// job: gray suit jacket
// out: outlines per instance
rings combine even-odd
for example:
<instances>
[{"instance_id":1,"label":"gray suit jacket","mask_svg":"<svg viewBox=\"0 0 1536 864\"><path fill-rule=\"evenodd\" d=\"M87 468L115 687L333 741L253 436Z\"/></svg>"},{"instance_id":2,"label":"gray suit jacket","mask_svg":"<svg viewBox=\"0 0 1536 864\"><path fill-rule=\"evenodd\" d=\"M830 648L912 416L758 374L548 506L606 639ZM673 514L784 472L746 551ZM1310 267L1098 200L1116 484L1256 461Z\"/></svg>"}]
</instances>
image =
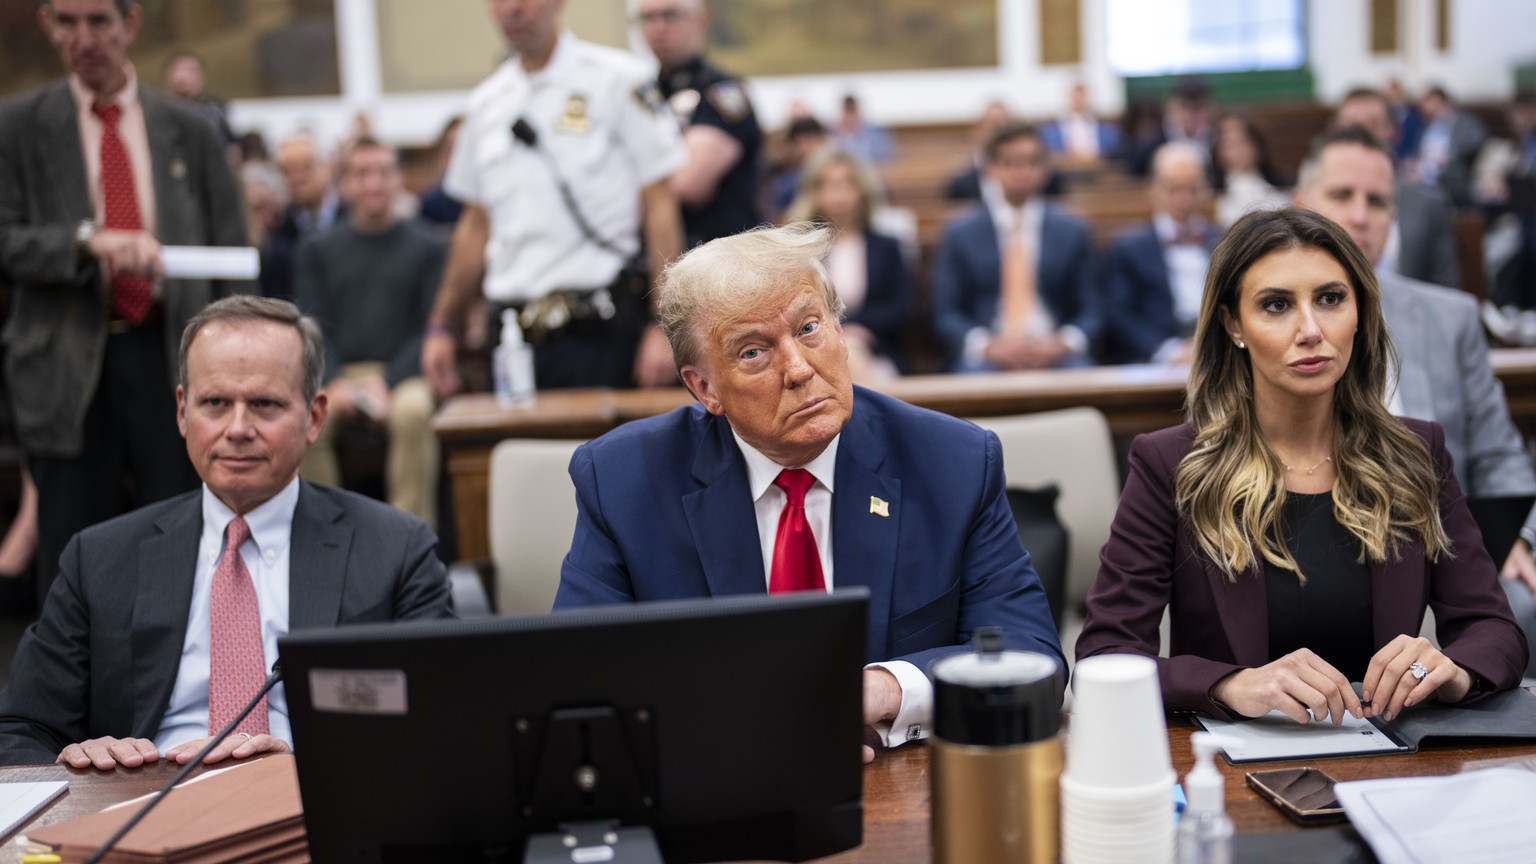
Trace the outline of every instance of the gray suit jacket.
<instances>
[{"instance_id":1,"label":"gray suit jacket","mask_svg":"<svg viewBox=\"0 0 1536 864\"><path fill-rule=\"evenodd\" d=\"M1453 209L1448 195L1441 189L1420 183L1399 182L1396 187L1396 205L1400 244L1395 271L1412 279L1456 289L1461 281L1455 249L1452 222Z\"/></svg>"},{"instance_id":2,"label":"gray suit jacket","mask_svg":"<svg viewBox=\"0 0 1536 864\"><path fill-rule=\"evenodd\" d=\"M1536 471L1510 418L1502 387L1493 373L1475 299L1461 292L1418 282L1396 274L1381 275L1384 317L1401 359L1398 388L1405 416L1434 421L1443 426L1446 449L1451 453L1458 482L1469 496L1477 497L1536 493Z\"/></svg>"},{"instance_id":3,"label":"gray suit jacket","mask_svg":"<svg viewBox=\"0 0 1536 864\"><path fill-rule=\"evenodd\" d=\"M201 489L88 528L71 540L39 621L29 627L18 648L9 685L0 695L0 765L51 762L66 744L102 736L155 738L167 707L184 647L202 525ZM436 538L429 527L414 517L362 496L302 481L291 534L289 630L396 620L450 616L446 574L435 553Z\"/></svg>"},{"instance_id":4,"label":"gray suit jacket","mask_svg":"<svg viewBox=\"0 0 1536 864\"><path fill-rule=\"evenodd\" d=\"M0 103L0 268L15 282L10 317L3 336L8 350L6 369L13 398L18 439L30 453L66 457L80 455L83 417L99 380L107 339L109 292L97 262L78 253L74 234L80 222L94 218L74 104L66 79ZM203 118L142 86L139 91L149 139L157 217L155 236L165 245L249 245L237 187L214 128ZM247 283L166 280L162 295L169 366L174 371L179 338L187 321L212 299L237 290L251 290Z\"/></svg>"}]
</instances>

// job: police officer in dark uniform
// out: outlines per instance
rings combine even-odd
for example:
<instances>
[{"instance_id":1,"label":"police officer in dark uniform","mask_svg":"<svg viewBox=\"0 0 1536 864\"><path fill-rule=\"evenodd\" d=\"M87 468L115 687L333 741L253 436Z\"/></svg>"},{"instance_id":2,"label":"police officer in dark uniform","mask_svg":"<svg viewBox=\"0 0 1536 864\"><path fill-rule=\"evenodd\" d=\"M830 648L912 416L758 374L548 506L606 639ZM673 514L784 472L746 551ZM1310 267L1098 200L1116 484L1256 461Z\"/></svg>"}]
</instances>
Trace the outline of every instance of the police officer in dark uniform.
<instances>
[{"instance_id":1,"label":"police officer in dark uniform","mask_svg":"<svg viewBox=\"0 0 1536 864\"><path fill-rule=\"evenodd\" d=\"M708 22L702 0L639 0L637 17L645 39L661 65L658 86L684 127L683 137L689 155L683 168L673 175L672 185L681 203L687 242L689 247L755 227L763 221L758 207L762 134L741 80L717 68L703 59Z\"/></svg>"}]
</instances>

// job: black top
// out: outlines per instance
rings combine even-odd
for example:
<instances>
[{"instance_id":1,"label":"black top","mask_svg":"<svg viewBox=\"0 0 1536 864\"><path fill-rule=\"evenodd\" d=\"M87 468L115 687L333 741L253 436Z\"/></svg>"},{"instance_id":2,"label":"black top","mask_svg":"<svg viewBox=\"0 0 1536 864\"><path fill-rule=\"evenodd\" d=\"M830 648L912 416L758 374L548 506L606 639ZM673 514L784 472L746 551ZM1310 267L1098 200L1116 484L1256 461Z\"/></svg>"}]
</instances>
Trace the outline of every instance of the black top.
<instances>
[{"instance_id":1,"label":"black top","mask_svg":"<svg viewBox=\"0 0 1536 864\"><path fill-rule=\"evenodd\" d=\"M1265 563L1270 657L1276 659L1306 646L1353 681L1361 681L1374 652L1371 572L1368 564L1360 561L1361 541L1334 520L1331 493L1309 494L1288 493L1282 508L1282 522L1286 544L1307 579L1302 585L1295 572Z\"/></svg>"},{"instance_id":2,"label":"black top","mask_svg":"<svg viewBox=\"0 0 1536 864\"><path fill-rule=\"evenodd\" d=\"M689 247L755 227L763 221L758 207L758 186L762 133L741 80L698 58L662 74L657 81L662 93L685 126L700 125L715 126L735 138L742 146L742 155L720 180L711 202L699 207L682 206L682 214Z\"/></svg>"}]
</instances>

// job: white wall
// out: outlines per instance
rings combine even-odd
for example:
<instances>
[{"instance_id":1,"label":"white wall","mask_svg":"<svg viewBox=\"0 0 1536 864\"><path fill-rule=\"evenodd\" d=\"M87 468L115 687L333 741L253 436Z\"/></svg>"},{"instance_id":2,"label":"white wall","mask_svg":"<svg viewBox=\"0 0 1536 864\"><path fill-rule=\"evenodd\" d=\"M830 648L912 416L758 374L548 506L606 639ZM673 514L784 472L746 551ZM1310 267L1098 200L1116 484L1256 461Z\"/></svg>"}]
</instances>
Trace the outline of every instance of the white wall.
<instances>
[{"instance_id":1,"label":"white wall","mask_svg":"<svg viewBox=\"0 0 1536 864\"><path fill-rule=\"evenodd\" d=\"M1083 65L1079 67L1041 67L1038 48L1036 0L999 0L1000 66L986 69L775 77L752 80L750 90L761 121L771 127L781 123L792 100L801 99L824 118L833 118L844 93L858 94L867 114L882 124L972 120L990 98L1001 98L1023 117L1044 117L1062 108L1069 85L1081 76L1101 111L1117 114L1124 106L1120 79L1107 68L1104 56L1104 0L1082 0ZM1410 87L1440 82L1457 98L1476 101L1507 99L1513 94L1513 65L1536 58L1536 3L1531 0L1452 0L1452 45L1446 54L1433 49L1433 0L1402 0L1401 52L1388 57L1369 54L1369 0L1308 0L1310 62L1321 99L1334 100L1354 85L1380 85L1389 77L1399 77ZM367 110L381 136L408 146L432 141L446 119L463 109L466 93L390 95L381 93L376 21L372 0L337 0L343 92L341 99L243 100L232 106L236 128L259 128L271 141L304 127L331 141L345 136L356 113Z\"/></svg>"}]
</instances>

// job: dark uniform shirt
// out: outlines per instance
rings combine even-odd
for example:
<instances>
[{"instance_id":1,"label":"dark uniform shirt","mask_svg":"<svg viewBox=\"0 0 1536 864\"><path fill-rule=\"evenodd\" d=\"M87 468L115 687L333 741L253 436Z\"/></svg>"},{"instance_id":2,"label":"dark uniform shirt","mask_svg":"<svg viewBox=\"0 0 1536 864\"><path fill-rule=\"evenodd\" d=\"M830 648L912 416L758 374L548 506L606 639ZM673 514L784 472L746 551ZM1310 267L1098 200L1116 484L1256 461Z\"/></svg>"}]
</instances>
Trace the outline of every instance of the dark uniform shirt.
<instances>
[{"instance_id":1,"label":"dark uniform shirt","mask_svg":"<svg viewBox=\"0 0 1536 864\"><path fill-rule=\"evenodd\" d=\"M682 211L688 247L756 227L762 220L758 205L758 186L762 134L741 80L697 58L680 67L661 74L658 83L673 112L685 126L704 125L716 127L737 140L742 146L742 155L720 180L714 196L708 203L698 207L684 205Z\"/></svg>"}]
</instances>

